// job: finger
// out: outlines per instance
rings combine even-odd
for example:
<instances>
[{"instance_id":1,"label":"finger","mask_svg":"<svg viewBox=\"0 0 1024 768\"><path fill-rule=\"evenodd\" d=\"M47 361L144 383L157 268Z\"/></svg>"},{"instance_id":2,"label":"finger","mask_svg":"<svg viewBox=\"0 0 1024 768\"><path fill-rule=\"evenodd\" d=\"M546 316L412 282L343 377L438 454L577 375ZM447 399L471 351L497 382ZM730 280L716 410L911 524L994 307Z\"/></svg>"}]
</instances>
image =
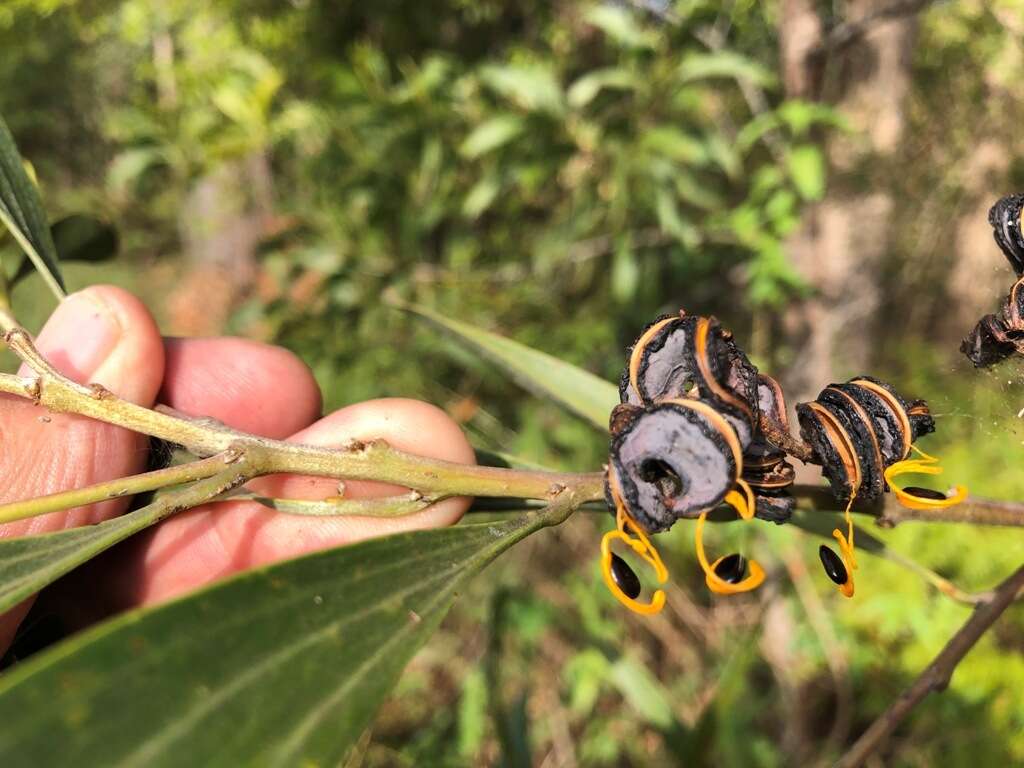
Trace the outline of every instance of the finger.
<instances>
[{"instance_id":1,"label":"finger","mask_svg":"<svg viewBox=\"0 0 1024 768\"><path fill-rule=\"evenodd\" d=\"M208 338L204 339L169 339L165 340L166 358L166 373L160 401L186 414L211 417L235 429L264 436L282 439L310 425L320 415L321 399L319 388L309 368L294 354L283 348L237 338Z\"/></svg>"},{"instance_id":2,"label":"finger","mask_svg":"<svg viewBox=\"0 0 1024 768\"><path fill-rule=\"evenodd\" d=\"M120 581L128 589L122 598L131 605L163 600L235 572L324 548L384 534L452 524L458 520L468 506L468 498L448 499L414 515L391 519L347 517L307 518L276 513L254 502L233 502L210 505L175 516L144 536L134 546L131 561L135 568ZM356 404L335 412L289 438L295 442L325 446L340 446L352 440L382 439L405 452L461 463L474 463L474 452L459 427L441 409L415 400L385 399ZM278 476L264 480L260 491L315 500L339 493L337 481L310 477ZM395 493L397 489L376 483L346 481L345 496L354 498Z\"/></svg>"},{"instance_id":3,"label":"finger","mask_svg":"<svg viewBox=\"0 0 1024 768\"><path fill-rule=\"evenodd\" d=\"M0 491L0 502L31 498L137 473L145 466L147 443L144 437L110 425L67 414L51 414L25 399L0 395L0 476L5 479ZM67 297L56 309L35 342L41 353L62 373L80 383L98 383L123 398L146 406L152 405L163 378L164 360L162 341L151 315L135 297L114 286L96 286ZM97 522L123 512L126 500L116 500L0 525L0 538L48 532ZM0 648L13 636L13 631L31 602L27 602L0 618ZM22 375L32 375L23 366Z\"/></svg>"},{"instance_id":4,"label":"finger","mask_svg":"<svg viewBox=\"0 0 1024 768\"><path fill-rule=\"evenodd\" d=\"M234 429L268 437L283 439L309 426L319 416L321 405L320 392L311 371L297 356L283 348L235 338L205 338L201 339L165 339L165 378L158 400L188 415L213 418ZM77 571L75 578L62 580L46 592L47 608L59 615L68 629L88 626L125 607L124 584L133 580L140 569L137 561L146 551L136 540L130 540L102 554Z\"/></svg>"}]
</instances>

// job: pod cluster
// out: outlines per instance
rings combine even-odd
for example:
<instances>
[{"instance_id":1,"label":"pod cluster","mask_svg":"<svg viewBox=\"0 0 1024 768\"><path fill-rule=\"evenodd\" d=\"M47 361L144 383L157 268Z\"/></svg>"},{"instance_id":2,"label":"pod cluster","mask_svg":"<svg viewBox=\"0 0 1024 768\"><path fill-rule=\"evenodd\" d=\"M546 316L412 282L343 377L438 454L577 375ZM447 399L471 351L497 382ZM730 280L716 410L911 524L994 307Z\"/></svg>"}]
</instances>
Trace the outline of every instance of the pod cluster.
<instances>
[{"instance_id":1,"label":"pod cluster","mask_svg":"<svg viewBox=\"0 0 1024 768\"><path fill-rule=\"evenodd\" d=\"M711 590L722 593L745 591L762 583L764 571L736 552L711 562L705 555L701 536L707 514L723 503L732 506L742 518L785 523L791 516L795 503L790 491L795 475L790 456L820 466L836 498L847 503L847 531L834 530L841 556L824 546L820 555L826 572L847 596L853 595L854 532L849 510L854 500L871 501L893 487L900 503L922 509L959 503L967 491L960 489L952 496L926 489L895 487L890 478L904 473L935 474L940 471L932 457L909 459L914 441L935 430L926 402L905 400L889 385L866 375L825 387L814 401L796 405L800 438L790 435L785 398L777 381L757 370L727 331L714 319L681 313L660 317L645 328L632 347L619 386L620 402L610 416L611 445L606 478L606 499L616 518L617 530L608 533L602 545L605 581L620 600L638 612L653 613L665 597L659 590L651 604L636 603L641 584L624 560L610 551L616 538L657 568L661 584L668 576L648 535L668 530L678 519L696 519L697 555Z\"/></svg>"},{"instance_id":2,"label":"pod cluster","mask_svg":"<svg viewBox=\"0 0 1024 768\"><path fill-rule=\"evenodd\" d=\"M650 534L666 530L678 519L691 519L721 504L730 490L750 486L757 518L782 523L789 519L795 502L789 493L795 475L786 448L772 440L789 433L785 398L777 380L759 372L716 319L682 314L659 318L647 327L629 351L629 362L620 380L620 404L612 412L609 472L615 475L627 512ZM813 402L797 404L803 460L820 466L837 498L845 501L855 496L865 501L877 499L888 487L883 473L892 465L907 458L912 443L935 428L925 401L906 401L887 384L866 376L827 386Z\"/></svg>"},{"instance_id":3,"label":"pod cluster","mask_svg":"<svg viewBox=\"0 0 1024 768\"><path fill-rule=\"evenodd\" d=\"M722 503L728 493L739 486L750 488L757 516L781 523L789 518L794 502L787 492L794 474L784 452L770 444L760 429L762 411L785 424L785 405L778 382L758 372L728 332L715 319L681 314L661 317L646 328L629 351L629 361L620 380L620 404L612 413L609 469L619 484L627 510L649 533L665 531L679 518L692 519Z\"/></svg>"},{"instance_id":4,"label":"pod cluster","mask_svg":"<svg viewBox=\"0 0 1024 768\"><path fill-rule=\"evenodd\" d=\"M990 209L988 219L993 228L994 239L1015 272L1018 279L1003 302L999 313L984 316L962 343L961 350L977 368L986 367L996 364L1015 353L1024 353L1024 248L1024 234L1021 229L1021 214L1024 207L1024 195L1016 194L1003 197Z\"/></svg>"}]
</instances>

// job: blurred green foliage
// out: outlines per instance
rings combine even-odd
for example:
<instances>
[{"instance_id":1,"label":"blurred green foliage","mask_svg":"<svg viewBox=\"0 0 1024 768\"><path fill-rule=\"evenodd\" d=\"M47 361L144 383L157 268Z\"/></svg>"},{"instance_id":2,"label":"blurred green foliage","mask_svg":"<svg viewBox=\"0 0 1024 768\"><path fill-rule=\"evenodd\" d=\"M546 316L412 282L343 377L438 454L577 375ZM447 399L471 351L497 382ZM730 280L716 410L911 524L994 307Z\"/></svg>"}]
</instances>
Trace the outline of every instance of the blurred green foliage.
<instances>
[{"instance_id":1,"label":"blurred green foliage","mask_svg":"<svg viewBox=\"0 0 1024 768\"><path fill-rule=\"evenodd\" d=\"M775 355L764 329L804 284L787 262L783 242L799 223L802 204L822 198L828 182L822 135L845 128L839 115L820 105L783 99L777 74L777 3L677 1L671 22L623 3L471 0L359 3L322 0L9 0L0 6L0 104L55 213L89 212L117 222L123 250L117 266L68 270L72 285L105 278L133 286L159 309L170 286L151 277L180 274L189 196L216 172L262 157L273 171L273 219L255 255L257 272L229 328L285 343L313 365L330 407L382 394L423 396L447 406L480 443L557 467L593 468L607 449L597 431L529 398L481 363L383 304L388 293L501 332L614 380L626 345L646 321L679 307L722 316L762 364ZM367 745L366 765L784 765L797 754L808 764L834 756L922 668L968 613L887 562L865 557L856 601L839 603L824 583L786 565L814 562L818 542L794 528L716 532L716 543L746 546L776 573L777 590L759 602L717 603L705 596L683 527L665 537L677 592L666 618L643 623L623 614L601 588L595 556L601 521L581 517L569 527L511 553L461 601L442 632L410 669ZM900 192L897 258L936 245L896 277L879 321L886 344L877 373L932 401L940 432L926 448L944 456L947 475L988 496L1024 499L1018 411L1024 400L1017 366L980 376L926 344L891 337L910 300L921 332L944 313L942 275L950 266L941 246L949 211L963 202L957 173L984 125L1020 151L1019 114L985 101L993 82L1012 82L1023 74L1009 18L1021 18L1022 2L960 0L926 15L915 53L914 151L864 173ZM1024 667L1018 614L969 655L949 691L927 702L900 736L898 765L990 765L1024 763ZM878 535L893 547L972 589L986 589L1022 560L1024 542L1003 532L908 525ZM41 286L29 280L17 295L35 324L46 314ZM767 106L750 108L751 88Z\"/></svg>"}]
</instances>

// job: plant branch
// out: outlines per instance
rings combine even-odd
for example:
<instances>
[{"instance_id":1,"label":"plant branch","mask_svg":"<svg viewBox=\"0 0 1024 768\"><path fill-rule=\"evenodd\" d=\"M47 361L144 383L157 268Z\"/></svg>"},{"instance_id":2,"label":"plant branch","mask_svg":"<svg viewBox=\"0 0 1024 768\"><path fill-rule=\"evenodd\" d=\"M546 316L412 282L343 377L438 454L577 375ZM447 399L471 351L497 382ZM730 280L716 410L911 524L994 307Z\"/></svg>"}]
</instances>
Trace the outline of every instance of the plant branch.
<instances>
[{"instance_id":1,"label":"plant branch","mask_svg":"<svg viewBox=\"0 0 1024 768\"><path fill-rule=\"evenodd\" d=\"M160 470L96 484L82 488L0 505L0 524L118 498L124 497L207 478L224 471L225 464L232 460L232 454L227 452L206 459Z\"/></svg>"},{"instance_id":2,"label":"plant branch","mask_svg":"<svg viewBox=\"0 0 1024 768\"><path fill-rule=\"evenodd\" d=\"M955 506L928 510L916 510L903 507L892 494L885 494L877 501L866 504L854 504L852 512L874 516L878 525L885 528L891 528L901 523L909 521L955 523L990 526L1024 527L1024 503L994 500L971 496ZM831 512L842 511L844 505L838 502L826 486L797 485L792 488L792 493L805 508L815 511Z\"/></svg>"},{"instance_id":3,"label":"plant branch","mask_svg":"<svg viewBox=\"0 0 1024 768\"><path fill-rule=\"evenodd\" d=\"M275 473L289 473L377 481L401 485L435 498L455 496L512 497L551 499L568 486L584 501L603 498L603 476L599 473L580 474L506 469L466 465L420 457L399 451L382 441L355 441L336 449L278 441L239 432L205 419L193 419L136 405L121 399L99 385L82 385L69 380L53 368L36 350L28 333L7 313L0 309L0 325L6 330L4 340L35 374L27 378L0 373L0 391L27 398L55 412L82 415L183 446L201 458L232 451L244 456L252 470L252 477Z\"/></svg>"},{"instance_id":4,"label":"plant branch","mask_svg":"<svg viewBox=\"0 0 1024 768\"><path fill-rule=\"evenodd\" d=\"M947 687L957 665L984 634L1024 590L1024 566L1021 566L1007 579L998 586L991 600L978 606L970 618L948 643L934 660L915 681L864 733L835 765L835 768L856 768L864 763L871 754L875 752L917 705L932 692L940 692Z\"/></svg>"}]
</instances>

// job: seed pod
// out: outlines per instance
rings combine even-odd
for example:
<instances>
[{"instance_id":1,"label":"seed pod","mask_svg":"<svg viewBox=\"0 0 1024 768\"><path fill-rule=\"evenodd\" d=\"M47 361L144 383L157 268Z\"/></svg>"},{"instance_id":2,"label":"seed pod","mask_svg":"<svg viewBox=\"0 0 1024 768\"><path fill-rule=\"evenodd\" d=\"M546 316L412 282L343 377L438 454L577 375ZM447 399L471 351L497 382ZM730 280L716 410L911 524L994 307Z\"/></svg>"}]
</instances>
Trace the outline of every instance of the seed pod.
<instances>
[{"instance_id":1,"label":"seed pod","mask_svg":"<svg viewBox=\"0 0 1024 768\"><path fill-rule=\"evenodd\" d=\"M841 586L848 582L849 576L847 569L841 558L830 548L822 543L819 549L819 558L828 577L836 584Z\"/></svg>"},{"instance_id":2,"label":"seed pod","mask_svg":"<svg viewBox=\"0 0 1024 768\"><path fill-rule=\"evenodd\" d=\"M968 336L962 341L960 350L972 363L977 369L991 366L1002 361L1017 351L1017 347L1009 335L1009 329L1001 318L993 314L988 314L982 318Z\"/></svg>"},{"instance_id":3,"label":"seed pod","mask_svg":"<svg viewBox=\"0 0 1024 768\"><path fill-rule=\"evenodd\" d=\"M699 401L685 400L668 400L648 409L622 409L617 419L617 431L611 440L610 467L620 490L623 503L630 516L649 533L667 530L678 518L695 518L703 511L716 507L736 484L742 460L738 439L730 424L710 406Z\"/></svg>"},{"instance_id":4,"label":"seed pod","mask_svg":"<svg viewBox=\"0 0 1024 768\"><path fill-rule=\"evenodd\" d=\"M666 399L693 398L702 400L714 406L732 425L743 448L750 444L757 421L757 370L736 345L729 332L722 330L716 319L686 315L681 312L679 316L663 316L647 327L630 349L628 363L620 379L620 399L622 403L637 406L650 406Z\"/></svg>"},{"instance_id":5,"label":"seed pod","mask_svg":"<svg viewBox=\"0 0 1024 768\"><path fill-rule=\"evenodd\" d=\"M815 401L797 406L802 435L812 447L837 497L846 500L855 494L864 500L876 499L887 488L883 470L909 455L911 444L919 437L934 431L934 423L926 402L918 400L908 404L889 385L863 375L844 384L833 384L826 387Z\"/></svg>"},{"instance_id":6,"label":"seed pod","mask_svg":"<svg viewBox=\"0 0 1024 768\"><path fill-rule=\"evenodd\" d=\"M999 362L1014 353L1024 353L1024 277L1015 283L1003 303L1000 315L987 315L981 319L969 335L962 341L961 350L976 367L987 367Z\"/></svg>"},{"instance_id":7,"label":"seed pod","mask_svg":"<svg viewBox=\"0 0 1024 768\"><path fill-rule=\"evenodd\" d=\"M1004 197L997 201L989 211L988 220L993 229L994 238L997 244L1019 277L1024 275L1024 238L1021 231L1021 212L1024 207L1024 195L1017 194Z\"/></svg>"},{"instance_id":8,"label":"seed pod","mask_svg":"<svg viewBox=\"0 0 1024 768\"><path fill-rule=\"evenodd\" d=\"M755 517L768 522L773 522L780 525L789 521L795 508L796 500L788 491L767 491L755 490Z\"/></svg>"},{"instance_id":9,"label":"seed pod","mask_svg":"<svg viewBox=\"0 0 1024 768\"><path fill-rule=\"evenodd\" d=\"M621 403L639 406L650 405L664 399L690 397L696 385L696 364L693 358L695 326L698 318L681 313L677 315L663 315L647 326L628 351L628 363L620 379L619 391Z\"/></svg>"},{"instance_id":10,"label":"seed pod","mask_svg":"<svg viewBox=\"0 0 1024 768\"><path fill-rule=\"evenodd\" d=\"M617 586L630 598L635 600L640 594L642 589L640 579L625 560L616 554L612 553L611 558L611 571L612 577Z\"/></svg>"},{"instance_id":11,"label":"seed pod","mask_svg":"<svg viewBox=\"0 0 1024 768\"><path fill-rule=\"evenodd\" d=\"M738 584L746 577L747 569L747 561L740 553L733 553L721 559L714 568L715 573L722 579L727 582L733 584Z\"/></svg>"}]
</instances>

